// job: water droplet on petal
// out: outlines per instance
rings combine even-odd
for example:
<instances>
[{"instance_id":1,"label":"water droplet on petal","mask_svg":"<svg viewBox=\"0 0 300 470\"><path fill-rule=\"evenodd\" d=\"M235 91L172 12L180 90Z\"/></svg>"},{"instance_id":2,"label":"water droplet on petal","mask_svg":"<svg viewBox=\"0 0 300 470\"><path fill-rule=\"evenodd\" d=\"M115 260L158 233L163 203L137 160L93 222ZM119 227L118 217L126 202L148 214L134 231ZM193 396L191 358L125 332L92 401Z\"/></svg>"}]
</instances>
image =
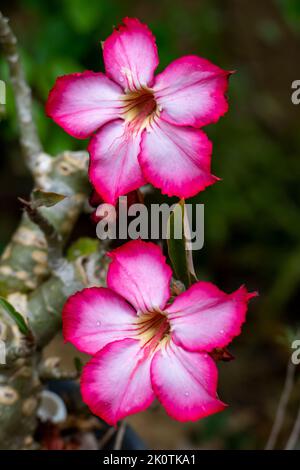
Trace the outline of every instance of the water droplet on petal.
<instances>
[{"instance_id":1,"label":"water droplet on petal","mask_svg":"<svg viewBox=\"0 0 300 470\"><path fill-rule=\"evenodd\" d=\"M185 392L184 394L187 398L189 396L189 392Z\"/></svg>"},{"instance_id":2,"label":"water droplet on petal","mask_svg":"<svg viewBox=\"0 0 300 470\"><path fill-rule=\"evenodd\" d=\"M97 321L96 325L99 326L101 325L101 322L99 321Z\"/></svg>"},{"instance_id":3,"label":"water droplet on petal","mask_svg":"<svg viewBox=\"0 0 300 470\"><path fill-rule=\"evenodd\" d=\"M223 328L222 330L221 328L220 333L223 334L224 332Z\"/></svg>"}]
</instances>

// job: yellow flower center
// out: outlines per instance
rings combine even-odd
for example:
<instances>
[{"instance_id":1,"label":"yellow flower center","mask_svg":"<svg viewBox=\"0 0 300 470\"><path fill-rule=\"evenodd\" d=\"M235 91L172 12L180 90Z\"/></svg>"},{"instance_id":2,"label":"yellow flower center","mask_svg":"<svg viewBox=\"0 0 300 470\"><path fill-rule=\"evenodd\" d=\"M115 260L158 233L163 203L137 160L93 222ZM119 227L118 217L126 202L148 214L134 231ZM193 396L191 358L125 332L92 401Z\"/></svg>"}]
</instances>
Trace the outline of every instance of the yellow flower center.
<instances>
[{"instance_id":1,"label":"yellow flower center","mask_svg":"<svg viewBox=\"0 0 300 470\"><path fill-rule=\"evenodd\" d=\"M144 346L148 347L154 350L162 346L169 340L170 336L170 327L169 322L164 312L158 311L154 311L152 312L148 312L143 314L138 317L136 324L137 325L136 334Z\"/></svg>"},{"instance_id":2,"label":"yellow flower center","mask_svg":"<svg viewBox=\"0 0 300 470\"><path fill-rule=\"evenodd\" d=\"M138 132L144 129L149 126L156 116L159 116L160 112L153 93L151 89L145 88L141 88L143 89L133 91L129 91L124 95L121 98L124 104L122 115L125 121L127 122L130 129Z\"/></svg>"}]
</instances>

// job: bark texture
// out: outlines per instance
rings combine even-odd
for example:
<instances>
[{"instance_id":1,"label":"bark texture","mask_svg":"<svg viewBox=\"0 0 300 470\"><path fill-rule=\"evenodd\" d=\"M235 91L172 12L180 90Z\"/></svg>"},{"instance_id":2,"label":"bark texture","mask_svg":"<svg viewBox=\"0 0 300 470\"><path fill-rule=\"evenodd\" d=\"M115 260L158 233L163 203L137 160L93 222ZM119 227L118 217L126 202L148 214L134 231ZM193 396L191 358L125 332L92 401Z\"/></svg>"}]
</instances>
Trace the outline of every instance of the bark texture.
<instances>
[{"instance_id":1,"label":"bark texture","mask_svg":"<svg viewBox=\"0 0 300 470\"><path fill-rule=\"evenodd\" d=\"M66 298L76 291L91 284L105 285L107 262L102 249L88 256L80 256L71 262L63 258L57 259L57 253L61 252L73 229L86 201L90 190L87 177L88 156L86 152L74 152L66 151L55 157L45 154L40 142L32 114L31 92L24 75L17 48L17 41L6 18L0 13L0 46L8 64L15 97L20 134L20 144L27 166L33 177L34 187L46 192L53 192L65 195L65 199L52 207L44 207L38 210L58 234L56 238L61 245L57 251L50 246L41 228L24 213L17 229L13 235L0 260L0 295L13 305L16 310L22 314L33 335L30 340L21 334L16 324L4 309L0 308L0 340L4 341L7 353L6 364L0 366L0 449L20 449L37 448L38 444L34 442L33 437L37 422L37 410L39 402L39 394L42 388L41 376L45 369L43 365L43 349L61 328L61 311Z\"/></svg>"}]
</instances>

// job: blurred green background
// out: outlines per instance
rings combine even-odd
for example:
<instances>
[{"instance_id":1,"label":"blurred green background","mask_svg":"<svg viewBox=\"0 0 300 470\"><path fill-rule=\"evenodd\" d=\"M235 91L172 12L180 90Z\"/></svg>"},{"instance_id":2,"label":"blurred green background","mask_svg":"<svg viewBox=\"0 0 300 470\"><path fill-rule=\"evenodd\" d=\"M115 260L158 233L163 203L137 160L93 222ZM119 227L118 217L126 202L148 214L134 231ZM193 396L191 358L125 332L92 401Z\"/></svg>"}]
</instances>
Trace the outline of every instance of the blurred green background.
<instances>
[{"instance_id":1,"label":"blurred green background","mask_svg":"<svg viewBox=\"0 0 300 470\"><path fill-rule=\"evenodd\" d=\"M231 77L229 90L230 112L216 124L205 129L214 142L213 173L222 178L221 182L208 189L193 200L205 203L205 247L196 254L195 264L200 278L213 281L226 291L232 291L245 281L249 289L259 290L261 296L252 302L247 323L242 334L229 349L236 357L234 362L220 364L220 397L231 406L225 412L197 423L183 425L172 421L158 408L130 419L134 426L153 448L191 447L212 448L260 448L264 446L271 426L291 349L291 339L299 321L300 281L300 128L300 107L291 103L291 83L300 77L300 0L162 0L158 1L130 0L2 0L1 9L8 16L18 37L28 80L33 90L35 114L41 138L47 152L55 154L64 149L86 148L87 143L70 137L44 115L44 105L49 91L58 75L90 69L103 70L100 41L105 39L124 16L135 16L149 24L157 38L160 60L159 71L175 58L188 54L196 54L211 60L224 69L238 71ZM0 128L1 136L0 183L1 197L0 251L4 247L21 216L17 196L27 196L31 186L31 180L25 169L20 155L13 97L8 85L7 105L1 116ZM298 381L280 442L284 442L291 428L298 404L300 389ZM86 215L81 221L83 234L94 234L95 230ZM7 68L0 57L0 78L7 81Z\"/></svg>"}]
</instances>

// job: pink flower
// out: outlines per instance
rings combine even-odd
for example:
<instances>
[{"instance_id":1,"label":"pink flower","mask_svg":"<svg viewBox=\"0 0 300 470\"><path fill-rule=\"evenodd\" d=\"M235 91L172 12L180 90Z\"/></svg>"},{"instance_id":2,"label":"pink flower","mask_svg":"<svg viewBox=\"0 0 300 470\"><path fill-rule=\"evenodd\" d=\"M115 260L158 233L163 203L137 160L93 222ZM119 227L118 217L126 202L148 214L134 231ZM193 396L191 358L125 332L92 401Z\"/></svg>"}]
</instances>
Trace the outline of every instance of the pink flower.
<instances>
[{"instance_id":1,"label":"pink flower","mask_svg":"<svg viewBox=\"0 0 300 470\"><path fill-rule=\"evenodd\" d=\"M58 79L49 96L46 108L47 114L68 133L77 138L92 137L89 145L90 161L89 176L94 187L106 202L114 204L119 197L149 182L166 194L183 198L191 197L212 184L218 179L210 173L212 145L205 134L198 128L217 121L228 109L226 94L229 73L198 56L185 56L172 62L165 70L154 78L154 72L159 62L155 39L148 27L136 19L125 18L122 25L104 41L103 52L106 74L89 71L63 76Z\"/></svg>"},{"instance_id":2,"label":"pink flower","mask_svg":"<svg viewBox=\"0 0 300 470\"><path fill-rule=\"evenodd\" d=\"M243 286L229 296L209 282L198 282L170 302L170 281L172 273L159 247L139 240L129 242L110 253L112 260L108 270L107 281L108 288L93 287L82 290L69 298L63 310L63 331L65 340L71 342L80 350L93 356L84 368L81 380L81 390L84 401L96 415L112 425L126 416L146 409L156 396L170 416L180 421L195 420L223 410L226 405L218 399L216 392L217 386L217 368L210 354L216 348L223 348L236 336L240 334L246 313L248 300L256 294L249 294Z\"/></svg>"}]
</instances>

